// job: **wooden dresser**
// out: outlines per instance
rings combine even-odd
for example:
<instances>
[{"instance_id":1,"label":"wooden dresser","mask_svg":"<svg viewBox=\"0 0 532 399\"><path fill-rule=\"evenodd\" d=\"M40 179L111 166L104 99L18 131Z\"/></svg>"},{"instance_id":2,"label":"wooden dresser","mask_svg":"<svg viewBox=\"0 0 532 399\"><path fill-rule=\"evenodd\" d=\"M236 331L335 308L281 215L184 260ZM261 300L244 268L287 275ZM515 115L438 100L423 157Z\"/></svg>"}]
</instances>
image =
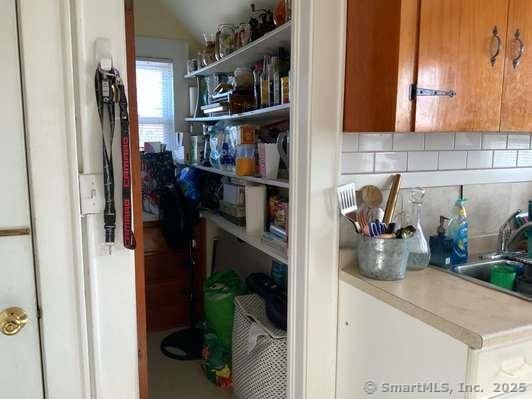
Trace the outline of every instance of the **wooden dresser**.
<instances>
[{"instance_id":1,"label":"wooden dresser","mask_svg":"<svg viewBox=\"0 0 532 399\"><path fill-rule=\"evenodd\" d=\"M189 326L189 320L187 296L189 274L185 265L187 257L187 249L172 250L168 247L162 232L160 222L156 221L144 222L144 245L145 267L146 297L147 331L157 331ZM195 276L195 291L197 298L196 304L197 318L201 319L203 304L202 286L205 276L205 253L203 249L205 244L205 224L203 220L196 228L196 247L193 254L196 263Z\"/></svg>"}]
</instances>

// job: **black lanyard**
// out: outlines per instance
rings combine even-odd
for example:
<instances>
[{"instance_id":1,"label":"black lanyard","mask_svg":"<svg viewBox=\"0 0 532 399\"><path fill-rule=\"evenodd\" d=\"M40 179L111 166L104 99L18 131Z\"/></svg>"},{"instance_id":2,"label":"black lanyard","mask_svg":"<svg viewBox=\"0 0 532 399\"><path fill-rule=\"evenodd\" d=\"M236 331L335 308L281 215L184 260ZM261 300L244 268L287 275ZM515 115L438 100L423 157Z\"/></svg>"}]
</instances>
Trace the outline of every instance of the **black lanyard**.
<instances>
[{"instance_id":1,"label":"black lanyard","mask_svg":"<svg viewBox=\"0 0 532 399\"><path fill-rule=\"evenodd\" d=\"M123 173L123 186L122 193L124 228L123 227L124 246L129 249L135 249L135 240L132 228L131 217L131 187L130 164L129 133L129 120L127 110L127 101L124 87L118 71L114 68L108 71L102 69L99 65L95 74L95 92L102 135L103 151L104 193L105 200L104 219L105 243L111 247L115 242L116 216L114 194L114 173L112 157L112 149L115 126L115 103L119 103L120 107L121 135L121 146ZM106 135L105 113L108 117L109 134Z\"/></svg>"}]
</instances>

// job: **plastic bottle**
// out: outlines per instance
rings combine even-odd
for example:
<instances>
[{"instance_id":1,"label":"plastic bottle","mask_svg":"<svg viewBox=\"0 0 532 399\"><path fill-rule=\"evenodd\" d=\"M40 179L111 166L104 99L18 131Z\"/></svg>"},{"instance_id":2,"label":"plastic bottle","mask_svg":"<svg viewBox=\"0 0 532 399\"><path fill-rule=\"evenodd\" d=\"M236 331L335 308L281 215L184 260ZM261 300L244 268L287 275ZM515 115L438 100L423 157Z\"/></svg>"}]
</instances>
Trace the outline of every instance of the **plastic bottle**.
<instances>
[{"instance_id":1,"label":"plastic bottle","mask_svg":"<svg viewBox=\"0 0 532 399\"><path fill-rule=\"evenodd\" d=\"M451 257L451 266L467 263L468 259L468 222L466 210L464 206L466 199L458 199L455 203L452 213L451 219L449 223L447 231L448 235L453 241Z\"/></svg>"}]
</instances>

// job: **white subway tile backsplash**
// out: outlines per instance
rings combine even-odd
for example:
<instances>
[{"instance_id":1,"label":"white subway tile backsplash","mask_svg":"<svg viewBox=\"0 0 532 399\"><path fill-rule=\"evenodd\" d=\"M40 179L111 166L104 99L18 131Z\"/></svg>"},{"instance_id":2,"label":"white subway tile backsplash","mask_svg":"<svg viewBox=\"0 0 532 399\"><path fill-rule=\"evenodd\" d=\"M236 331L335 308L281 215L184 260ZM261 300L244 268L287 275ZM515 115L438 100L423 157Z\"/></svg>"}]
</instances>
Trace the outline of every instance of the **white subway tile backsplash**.
<instances>
[{"instance_id":1,"label":"white subway tile backsplash","mask_svg":"<svg viewBox=\"0 0 532 399\"><path fill-rule=\"evenodd\" d=\"M494 151L493 168L507 168L516 167L517 159L517 151L509 150L504 151Z\"/></svg>"},{"instance_id":2,"label":"white subway tile backsplash","mask_svg":"<svg viewBox=\"0 0 532 399\"><path fill-rule=\"evenodd\" d=\"M467 162L467 169L484 169L492 167L493 157L493 151L468 151Z\"/></svg>"},{"instance_id":3,"label":"white subway tile backsplash","mask_svg":"<svg viewBox=\"0 0 532 399\"><path fill-rule=\"evenodd\" d=\"M530 147L531 137L530 139L530 134L509 134L508 137L508 149L529 149Z\"/></svg>"},{"instance_id":4,"label":"white subway tile backsplash","mask_svg":"<svg viewBox=\"0 0 532 399\"><path fill-rule=\"evenodd\" d=\"M425 150L452 150L454 147L455 137L454 133L437 133L431 134L425 133Z\"/></svg>"},{"instance_id":5,"label":"white subway tile backsplash","mask_svg":"<svg viewBox=\"0 0 532 399\"><path fill-rule=\"evenodd\" d=\"M424 150L424 133L395 133L393 139L393 147L394 151L401 151Z\"/></svg>"},{"instance_id":6,"label":"white subway tile backsplash","mask_svg":"<svg viewBox=\"0 0 532 399\"><path fill-rule=\"evenodd\" d=\"M408 152L408 165L407 167L408 171L435 170L438 168L438 152L431 152L426 151L422 152Z\"/></svg>"},{"instance_id":7,"label":"white subway tile backsplash","mask_svg":"<svg viewBox=\"0 0 532 399\"><path fill-rule=\"evenodd\" d=\"M455 150L468 150L481 149L482 137L481 133L456 133L455 138Z\"/></svg>"},{"instance_id":8,"label":"white subway tile backsplash","mask_svg":"<svg viewBox=\"0 0 532 399\"><path fill-rule=\"evenodd\" d=\"M407 152L386 152L384 153L375 153L375 172L391 172L406 171L407 167Z\"/></svg>"},{"instance_id":9,"label":"white subway tile backsplash","mask_svg":"<svg viewBox=\"0 0 532 399\"><path fill-rule=\"evenodd\" d=\"M442 170L446 170L465 169L467 161L467 151L440 151L439 154L439 160L438 169Z\"/></svg>"},{"instance_id":10,"label":"white subway tile backsplash","mask_svg":"<svg viewBox=\"0 0 532 399\"><path fill-rule=\"evenodd\" d=\"M498 134L486 133L482 135L482 149L507 149L508 137L506 134Z\"/></svg>"},{"instance_id":11,"label":"white subway tile backsplash","mask_svg":"<svg viewBox=\"0 0 532 399\"><path fill-rule=\"evenodd\" d=\"M442 171L449 173L453 171L468 170L468 173L482 173L486 170L492 170L486 173L512 173L505 170L497 171L493 169L516 168L532 168L532 133L504 132L506 133L478 132L474 133L458 132L456 133L369 133L358 134L348 133L343 135L343 141L341 161L342 167L341 174L380 174L399 172ZM504 179L508 175L501 175L500 179ZM523 173L528 176L526 171L522 169ZM447 176L444 172L441 176ZM478 172L474 170L483 170Z\"/></svg>"},{"instance_id":12,"label":"white subway tile backsplash","mask_svg":"<svg viewBox=\"0 0 532 399\"><path fill-rule=\"evenodd\" d=\"M532 150L521 150L519 151L518 152L518 167L532 167Z\"/></svg>"},{"instance_id":13,"label":"white subway tile backsplash","mask_svg":"<svg viewBox=\"0 0 532 399\"><path fill-rule=\"evenodd\" d=\"M393 143L393 134L359 134L358 143L358 151L391 151Z\"/></svg>"},{"instance_id":14,"label":"white subway tile backsplash","mask_svg":"<svg viewBox=\"0 0 532 399\"><path fill-rule=\"evenodd\" d=\"M374 168L374 153L343 153L341 159L341 167L342 173L346 174L359 173L368 173L373 172Z\"/></svg>"},{"instance_id":15,"label":"white subway tile backsplash","mask_svg":"<svg viewBox=\"0 0 532 399\"><path fill-rule=\"evenodd\" d=\"M343 139L342 152L357 152L358 150L358 134L343 134Z\"/></svg>"}]
</instances>

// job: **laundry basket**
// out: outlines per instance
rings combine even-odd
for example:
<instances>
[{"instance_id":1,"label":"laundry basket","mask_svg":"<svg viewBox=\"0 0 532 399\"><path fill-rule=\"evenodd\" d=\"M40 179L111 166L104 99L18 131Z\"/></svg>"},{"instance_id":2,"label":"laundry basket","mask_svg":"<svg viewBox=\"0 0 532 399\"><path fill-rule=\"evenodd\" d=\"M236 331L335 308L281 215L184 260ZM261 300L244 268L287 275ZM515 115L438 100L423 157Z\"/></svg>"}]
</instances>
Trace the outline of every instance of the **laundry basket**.
<instances>
[{"instance_id":1,"label":"laundry basket","mask_svg":"<svg viewBox=\"0 0 532 399\"><path fill-rule=\"evenodd\" d=\"M287 399L287 344L286 331L277 328L267 319L264 300L255 294L235 297L235 318L233 326L233 383L235 396L240 399Z\"/></svg>"}]
</instances>

